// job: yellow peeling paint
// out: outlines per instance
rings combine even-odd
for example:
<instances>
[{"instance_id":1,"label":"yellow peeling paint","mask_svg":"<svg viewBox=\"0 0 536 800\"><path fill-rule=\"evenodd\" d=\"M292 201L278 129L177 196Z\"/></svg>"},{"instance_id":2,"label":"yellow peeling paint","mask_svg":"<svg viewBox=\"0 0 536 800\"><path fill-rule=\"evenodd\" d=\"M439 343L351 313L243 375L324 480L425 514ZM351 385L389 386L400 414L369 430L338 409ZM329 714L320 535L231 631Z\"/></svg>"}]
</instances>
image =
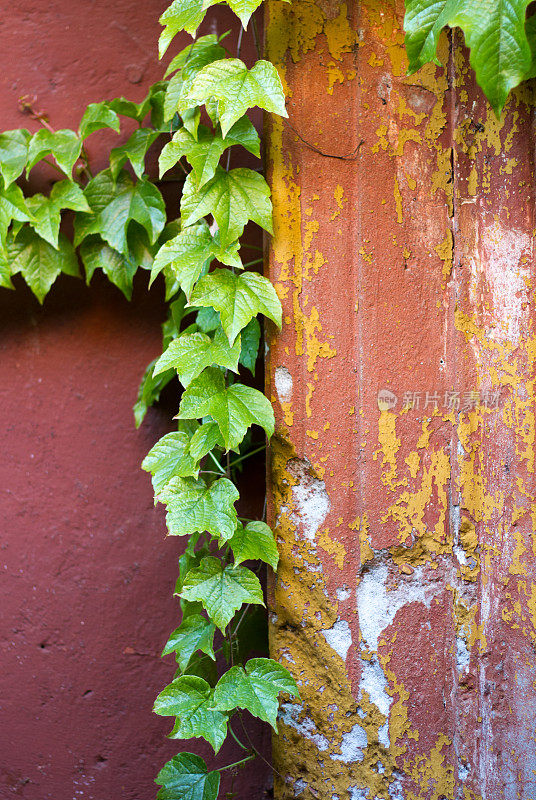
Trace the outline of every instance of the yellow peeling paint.
<instances>
[{"instance_id":1,"label":"yellow peeling paint","mask_svg":"<svg viewBox=\"0 0 536 800\"><path fill-rule=\"evenodd\" d=\"M445 237L441 243L434 248L443 262L442 276L444 285L450 276L453 264L453 245L454 245L452 233L450 229L447 229Z\"/></svg>"},{"instance_id":2,"label":"yellow peeling paint","mask_svg":"<svg viewBox=\"0 0 536 800\"><path fill-rule=\"evenodd\" d=\"M396 208L397 216L397 222L402 225L403 221L403 211L402 198L397 177L395 175L394 182L394 196Z\"/></svg>"},{"instance_id":3,"label":"yellow peeling paint","mask_svg":"<svg viewBox=\"0 0 536 800\"><path fill-rule=\"evenodd\" d=\"M382 467L389 466L389 471L383 473L382 478L383 483L393 489L400 484L394 482L397 476L397 467L396 456L401 444L401 440L396 435L396 414L387 410L382 410L378 422L378 439L381 450L375 452L373 456L375 461L380 451L383 455Z\"/></svg>"},{"instance_id":4,"label":"yellow peeling paint","mask_svg":"<svg viewBox=\"0 0 536 800\"><path fill-rule=\"evenodd\" d=\"M328 19L325 23L324 30L330 54L335 61L340 61L343 55L350 52L358 40L357 34L350 26L347 15L347 5L341 2L339 14L333 19Z\"/></svg>"},{"instance_id":5,"label":"yellow peeling paint","mask_svg":"<svg viewBox=\"0 0 536 800\"><path fill-rule=\"evenodd\" d=\"M327 530L325 530L320 535L318 540L320 547L332 556L339 570L343 570L346 553L345 547L339 542L331 538Z\"/></svg>"}]
</instances>

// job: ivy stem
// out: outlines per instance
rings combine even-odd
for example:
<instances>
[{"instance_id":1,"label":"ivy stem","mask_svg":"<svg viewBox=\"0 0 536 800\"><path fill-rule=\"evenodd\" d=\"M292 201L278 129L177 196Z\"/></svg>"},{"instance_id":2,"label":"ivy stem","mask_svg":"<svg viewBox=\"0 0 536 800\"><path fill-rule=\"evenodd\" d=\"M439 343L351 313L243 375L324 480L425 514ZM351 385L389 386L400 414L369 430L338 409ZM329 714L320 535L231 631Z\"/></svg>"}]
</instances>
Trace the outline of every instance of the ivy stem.
<instances>
[{"instance_id":1,"label":"ivy stem","mask_svg":"<svg viewBox=\"0 0 536 800\"><path fill-rule=\"evenodd\" d=\"M237 45L236 58L239 59L240 57L240 53L244 29L241 25L239 32L237 43Z\"/></svg>"},{"instance_id":2,"label":"ivy stem","mask_svg":"<svg viewBox=\"0 0 536 800\"><path fill-rule=\"evenodd\" d=\"M219 473L225 475L225 471L221 466L221 465L216 458L212 452L213 451L209 451L208 455L210 456L216 466L218 467Z\"/></svg>"},{"instance_id":3,"label":"ivy stem","mask_svg":"<svg viewBox=\"0 0 536 800\"><path fill-rule=\"evenodd\" d=\"M256 21L254 14L251 18L252 28L252 32L257 55L259 59L262 57L260 47L258 34Z\"/></svg>"},{"instance_id":4,"label":"ivy stem","mask_svg":"<svg viewBox=\"0 0 536 800\"><path fill-rule=\"evenodd\" d=\"M264 444L260 446L238 458L229 463L229 467L232 468L239 463L247 459L257 453L265 449L266 445Z\"/></svg>"},{"instance_id":5,"label":"ivy stem","mask_svg":"<svg viewBox=\"0 0 536 800\"><path fill-rule=\"evenodd\" d=\"M215 770L220 772L235 767L239 766L255 758L255 754L251 754L245 758L241 760L217 769Z\"/></svg>"},{"instance_id":6,"label":"ivy stem","mask_svg":"<svg viewBox=\"0 0 536 800\"><path fill-rule=\"evenodd\" d=\"M233 738L242 749L247 751L251 748L249 748L243 744L237 736L232 729L232 728L229 722L228 729L231 734Z\"/></svg>"},{"instance_id":7,"label":"ivy stem","mask_svg":"<svg viewBox=\"0 0 536 800\"><path fill-rule=\"evenodd\" d=\"M66 176L63 170L56 164L47 158L44 158L43 161L58 172L65 178Z\"/></svg>"},{"instance_id":8,"label":"ivy stem","mask_svg":"<svg viewBox=\"0 0 536 800\"><path fill-rule=\"evenodd\" d=\"M265 260L261 257L253 260L243 265L244 267L245 268L256 264L261 263Z\"/></svg>"}]
</instances>

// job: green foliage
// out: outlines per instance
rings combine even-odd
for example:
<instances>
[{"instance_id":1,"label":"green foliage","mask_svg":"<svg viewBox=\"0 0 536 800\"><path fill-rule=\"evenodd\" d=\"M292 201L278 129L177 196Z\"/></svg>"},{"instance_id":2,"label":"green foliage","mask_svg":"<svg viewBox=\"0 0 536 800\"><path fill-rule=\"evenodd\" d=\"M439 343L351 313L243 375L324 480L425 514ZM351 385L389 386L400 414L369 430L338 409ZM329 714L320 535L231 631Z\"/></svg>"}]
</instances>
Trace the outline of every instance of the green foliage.
<instances>
[{"instance_id":1,"label":"green foliage","mask_svg":"<svg viewBox=\"0 0 536 800\"><path fill-rule=\"evenodd\" d=\"M218 165L213 178L206 183L199 189L191 172L185 182L181 204L181 215L184 226L188 226L211 214L219 227L221 246L228 246L241 236L247 221L252 220L270 233L272 232L272 210L269 187L262 176L250 169L240 168L227 171Z\"/></svg>"},{"instance_id":2,"label":"green foliage","mask_svg":"<svg viewBox=\"0 0 536 800\"><path fill-rule=\"evenodd\" d=\"M202 533L206 531L211 535L224 541L232 537L237 521L234 505L240 494L232 482L226 478L220 478L209 485L202 479L174 477L159 494L158 498L168 509L167 522L169 535L190 535L197 532Z\"/></svg>"},{"instance_id":3,"label":"green foliage","mask_svg":"<svg viewBox=\"0 0 536 800\"><path fill-rule=\"evenodd\" d=\"M73 246L66 237L60 236L57 248L53 247L36 233L32 228L27 227L22 229L18 236L9 243L8 250L11 271L13 275L20 272L40 303L42 303L51 286L61 272L75 276L79 275L78 264Z\"/></svg>"},{"instance_id":4,"label":"green foliage","mask_svg":"<svg viewBox=\"0 0 536 800\"><path fill-rule=\"evenodd\" d=\"M155 444L142 463L142 468L153 475L153 486L155 495L159 495L174 477L198 477L199 469L197 461L189 452L190 439L185 432L173 432L164 436Z\"/></svg>"},{"instance_id":5,"label":"green foliage","mask_svg":"<svg viewBox=\"0 0 536 800\"><path fill-rule=\"evenodd\" d=\"M247 709L250 713L267 722L277 731L276 717L278 708L278 696L281 691L295 698L299 694L295 682L286 669L273 660L264 658L255 658L247 662L244 667L238 666L233 667L224 674L214 689L214 704L217 709L224 711L229 711L239 708Z\"/></svg>"},{"instance_id":6,"label":"green foliage","mask_svg":"<svg viewBox=\"0 0 536 800\"><path fill-rule=\"evenodd\" d=\"M159 785L164 787L157 793L157 800L216 800L218 795L220 780L220 773L215 771L208 772L205 762L197 755L189 753L182 753L172 758L160 771L155 782Z\"/></svg>"},{"instance_id":7,"label":"green foliage","mask_svg":"<svg viewBox=\"0 0 536 800\"><path fill-rule=\"evenodd\" d=\"M85 190L85 196L90 208L90 213L78 213L75 222L75 243L79 244L90 234L99 234L114 250L126 256L129 252L127 234L130 224L135 221L144 228L153 245L165 226L166 218L164 202L159 190L148 180L133 181L126 171L120 172L115 181L111 169L100 173L90 181Z\"/></svg>"},{"instance_id":8,"label":"green foliage","mask_svg":"<svg viewBox=\"0 0 536 800\"><path fill-rule=\"evenodd\" d=\"M233 449L241 442L248 428L253 424L263 427L268 437L274 433L274 416L272 406L266 397L257 390L239 383L227 386L223 372L214 368L208 368L202 372L200 376L191 383L183 394L177 419L194 419L200 417L210 416L217 424L224 442L226 449Z\"/></svg>"},{"instance_id":9,"label":"green foliage","mask_svg":"<svg viewBox=\"0 0 536 800\"><path fill-rule=\"evenodd\" d=\"M182 672L186 670L194 653L199 649L215 661L213 642L215 630L215 625L198 614L192 614L184 619L181 624L171 635L162 652L162 656L175 652L177 663Z\"/></svg>"},{"instance_id":10,"label":"green foliage","mask_svg":"<svg viewBox=\"0 0 536 800\"><path fill-rule=\"evenodd\" d=\"M187 574L180 595L187 600L200 602L212 620L223 633L235 613L244 603L264 605L262 590L257 576L250 569L240 566L234 567L224 566L219 558L210 556L203 559L199 567L191 569Z\"/></svg>"},{"instance_id":11,"label":"green foliage","mask_svg":"<svg viewBox=\"0 0 536 800\"><path fill-rule=\"evenodd\" d=\"M214 708L213 703L213 691L210 685L202 678L191 675L183 675L171 682L157 697L154 706L155 713L162 716L176 716L175 724L170 734L170 738L190 739L196 737L204 738L213 748L215 752L219 751L227 735L227 716Z\"/></svg>"},{"instance_id":12,"label":"green foliage","mask_svg":"<svg viewBox=\"0 0 536 800\"><path fill-rule=\"evenodd\" d=\"M264 521L241 522L235 507L240 495L232 480L250 454L260 449L247 431L255 424L269 438L274 432L274 411L265 395L240 381L241 372L255 372L261 337L259 313L281 325L281 304L269 280L243 268L240 238L248 222L272 232L272 208L269 188L261 173L247 168L227 169L230 148L240 148L260 158L260 139L246 112L254 106L286 116L282 86L274 66L261 60L249 68L237 58L228 58L220 36L200 36L172 58L163 81L154 84L140 104L121 97L87 106L77 130L55 130L46 122L35 134L23 129L0 133L0 287L13 288L12 276L22 276L41 304L60 273L78 276L80 260L88 284L98 268L130 300L137 271L146 269L150 286L158 278L164 285L170 312L162 327L162 352L145 370L133 412L138 427L165 387L177 377L183 387L175 429L156 442L141 465L151 475L156 501L165 504L168 535L187 537L187 547L178 560L179 573L175 588L182 616L163 649L163 656L174 654L178 666L172 682L156 697L154 712L175 718L171 739L205 738L217 753L226 739L230 717L244 708L274 726L280 692L296 695L295 683L284 668L266 658L244 662L250 652L265 647L266 620L246 611L265 605L259 577L242 562L264 562L275 570L279 558L273 534ZM220 770L210 771L200 757L182 752L165 765L157 777L159 800L217 800ZM213 0L175 0L162 16L161 56L181 30L194 34ZM147 167L147 152L158 145L160 174L186 175L180 200L169 204L177 210L169 216L160 190ZM93 176L84 141L102 128L119 137L111 148L108 167ZM59 174L48 193L25 196L17 180L44 162ZM260 0L227 0L245 26ZM120 120L126 117L139 126L127 136ZM221 661L231 668L221 677ZM73 242L65 234L74 227Z\"/></svg>"},{"instance_id":13,"label":"green foliage","mask_svg":"<svg viewBox=\"0 0 536 800\"><path fill-rule=\"evenodd\" d=\"M261 560L270 565L275 571L277 568L279 557L273 534L271 530L267 524L261 521L251 521L244 527L239 523L229 543L233 552L235 565L238 565L244 561L249 560Z\"/></svg>"},{"instance_id":14,"label":"green foliage","mask_svg":"<svg viewBox=\"0 0 536 800\"><path fill-rule=\"evenodd\" d=\"M210 98L217 100L217 113L224 138L235 123L251 108L257 106L267 111L286 117L284 94L278 74L274 66L268 61L258 61L250 71L244 63L238 59L224 59L208 64L201 69L192 82L190 90L183 98L179 109L204 103Z\"/></svg>"},{"instance_id":15,"label":"green foliage","mask_svg":"<svg viewBox=\"0 0 536 800\"><path fill-rule=\"evenodd\" d=\"M266 278L256 273L245 273L238 276L226 270L217 269L198 282L191 296L191 305L212 307L220 313L221 325L232 344L238 334L257 314L262 313L281 327L281 305L274 288Z\"/></svg>"},{"instance_id":16,"label":"green foliage","mask_svg":"<svg viewBox=\"0 0 536 800\"><path fill-rule=\"evenodd\" d=\"M534 25L534 17L526 23L526 11L530 0L495 0L489 3L478 0L406 0L405 31L410 71L414 72L430 60L438 63L436 55L439 34L445 26L458 27L464 32L466 43L470 50L470 63L475 71L477 80L495 111L499 115L510 91L525 79L534 76L532 49ZM526 35L530 35L531 43Z\"/></svg>"},{"instance_id":17,"label":"green foliage","mask_svg":"<svg viewBox=\"0 0 536 800\"><path fill-rule=\"evenodd\" d=\"M207 367L215 364L231 370L236 373L241 352L241 341L239 336L231 347L223 330L220 326L213 339L201 332L184 333L173 340L157 362L154 369L154 376L170 368L175 368L182 384L186 387Z\"/></svg>"}]
</instances>

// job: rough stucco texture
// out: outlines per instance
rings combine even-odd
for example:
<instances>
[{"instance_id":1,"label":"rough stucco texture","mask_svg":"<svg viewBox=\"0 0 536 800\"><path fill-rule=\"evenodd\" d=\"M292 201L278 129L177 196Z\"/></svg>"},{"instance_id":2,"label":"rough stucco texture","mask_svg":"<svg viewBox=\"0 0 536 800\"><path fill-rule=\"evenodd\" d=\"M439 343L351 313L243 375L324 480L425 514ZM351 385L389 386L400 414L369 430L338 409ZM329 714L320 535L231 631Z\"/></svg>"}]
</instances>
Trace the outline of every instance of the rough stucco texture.
<instances>
[{"instance_id":1,"label":"rough stucco texture","mask_svg":"<svg viewBox=\"0 0 536 800\"><path fill-rule=\"evenodd\" d=\"M429 66L408 78L402 31L403 4L372 0L346 4L296 1L289 5L272 3L267 18L268 50L288 88L289 123L270 122L269 162L276 223L269 271L284 305L284 326L270 344L268 385L276 405L277 431L272 461L272 518L281 548L281 564L272 598L272 650L300 684L301 702L283 705L279 739L275 741L276 797L327 800L477 800L530 800L536 796L535 711L536 583L534 529L536 519L534 381L534 86L516 91L500 121L495 118L473 81L466 56L457 38L441 40L442 67Z\"/></svg>"},{"instance_id":2,"label":"rough stucco texture","mask_svg":"<svg viewBox=\"0 0 536 800\"><path fill-rule=\"evenodd\" d=\"M144 455L166 429L178 403L173 394L136 432L131 410L145 365L161 351L160 324L165 314L159 287L147 295L145 278L139 277L131 305L97 272L90 288L65 277L53 288L42 310L20 281L15 292L0 291L0 499L2 561L0 591L0 797L33 800L148 800L155 796L154 778L158 769L182 744L165 739L171 723L151 713L154 696L173 677L173 660L160 661L159 654L169 632L178 624L177 601L172 598L181 543L165 537L162 511L153 508L150 480L138 467ZM20 95L36 95L36 108L45 111L54 127L76 126L86 103L121 94L139 101L150 83L162 75L155 57L159 15L166 2L39 2L4 3L0 23L0 128L38 127L17 109ZM264 798L267 770L257 764L254 770L225 775L224 792L234 787L240 797ZM106 146L115 144L113 136L96 134L87 145L95 167L104 166ZM240 753L226 744L217 764L237 761ZM211 751L190 742L181 747L212 759ZM222 32L231 26L229 17L217 17L213 29ZM39 172L33 181L39 189L47 188L47 175Z\"/></svg>"}]
</instances>

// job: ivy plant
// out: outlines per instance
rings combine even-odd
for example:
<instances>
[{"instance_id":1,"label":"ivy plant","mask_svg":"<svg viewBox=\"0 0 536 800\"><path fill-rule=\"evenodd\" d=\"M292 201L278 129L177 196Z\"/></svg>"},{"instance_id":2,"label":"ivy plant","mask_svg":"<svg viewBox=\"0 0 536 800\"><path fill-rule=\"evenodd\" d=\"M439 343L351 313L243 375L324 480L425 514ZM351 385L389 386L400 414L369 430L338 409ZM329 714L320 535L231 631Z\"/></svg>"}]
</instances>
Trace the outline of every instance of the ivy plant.
<instances>
[{"instance_id":1,"label":"ivy plant","mask_svg":"<svg viewBox=\"0 0 536 800\"><path fill-rule=\"evenodd\" d=\"M275 67L262 58L250 67L225 49L225 37L196 34L213 0L174 0L161 17L160 58L171 48L182 30L192 35L193 41L173 56L163 79L152 86L140 104L121 97L87 106L77 130L54 130L40 114L43 128L32 135L26 128L0 133L0 286L13 289L12 276L20 274L41 304L59 274L78 276L81 262L88 284L98 268L130 299L135 272L146 269L149 284L162 275L169 309L163 328L162 354L146 368L133 412L137 426L168 383L177 376L182 386L176 430L160 438L141 464L152 477L155 499L166 507L168 535L187 537L175 589L182 614L163 649L163 656L174 654L177 666L173 680L159 693L153 709L157 714L174 718L171 739L204 738L217 754L228 735L238 738L232 726L243 709L276 729L280 694L298 697L297 686L288 671L270 658L247 658L252 649L245 634L255 626L243 621L265 603L255 561L277 568L278 555L273 533L264 521L238 518L235 472L252 447L250 430L254 425L269 439L274 430L274 413L266 396L240 379L247 370L254 373L261 336L259 314L281 326L281 305L272 284L251 268L262 259L243 264L241 236L250 221L271 234L272 210L269 187L259 170L229 167L229 148L240 148L259 158L261 141L247 113L254 107L286 117L283 88ZM407 0L405 22L407 52L411 72L436 59L437 38L445 25L463 30L476 76L496 112L500 114L510 89L535 74L536 14L525 19L529 0ZM159 800L216 800L222 771L255 757L249 752L240 762L211 769L200 756L182 751L163 766L156 779ZM86 138L105 128L120 134L123 118L138 124L125 143L112 148L107 169L92 175L85 147ZM184 173L179 209L168 213L158 183L146 173L146 156L152 145L159 146L159 175ZM25 195L18 180L44 161L59 175L48 194ZM245 28L261 0L225 0ZM74 235L70 240L61 229L66 213L74 216ZM219 678L214 665L227 664Z\"/></svg>"},{"instance_id":2,"label":"ivy plant","mask_svg":"<svg viewBox=\"0 0 536 800\"><path fill-rule=\"evenodd\" d=\"M405 41L409 62L410 72L414 72L428 62L439 63L436 56L439 34L446 26L462 29L470 54L470 62L475 72L477 81L483 90L496 114L500 115L510 91L525 80L536 76L536 12L527 17L527 9L531 0L410 0L406 0L406 11L404 25L406 33Z\"/></svg>"}]
</instances>

